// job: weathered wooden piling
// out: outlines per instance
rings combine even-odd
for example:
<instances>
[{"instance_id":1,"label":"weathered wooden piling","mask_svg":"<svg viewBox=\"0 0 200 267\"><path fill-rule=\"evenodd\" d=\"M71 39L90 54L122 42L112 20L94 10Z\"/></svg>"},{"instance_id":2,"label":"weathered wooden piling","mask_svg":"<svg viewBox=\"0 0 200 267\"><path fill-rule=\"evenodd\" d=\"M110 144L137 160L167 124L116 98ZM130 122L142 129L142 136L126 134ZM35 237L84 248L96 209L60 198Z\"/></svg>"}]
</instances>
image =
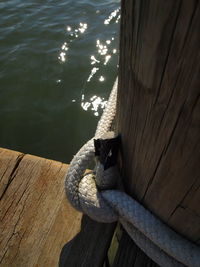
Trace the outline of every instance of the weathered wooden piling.
<instances>
[{"instance_id":1,"label":"weathered wooden piling","mask_svg":"<svg viewBox=\"0 0 200 267\"><path fill-rule=\"evenodd\" d=\"M122 138L122 175L126 190L130 194L175 230L189 239L199 244L200 240L200 140L200 82L199 78L200 64L200 2L193 0L188 1L160 0L149 1L137 0L122 0L122 9L120 43L119 90L117 109L117 129ZM83 219L81 224L82 214L74 210L65 199L64 190L64 175L67 169L67 165L61 163L8 150L0 149L0 212L1 226L0 249L0 266L58 266L60 251L66 243L60 262L60 266L102 266L110 243L115 225L99 224L94 222L87 218ZM133 243L127 235L123 233L113 266L155 266Z\"/></svg>"},{"instance_id":2,"label":"weathered wooden piling","mask_svg":"<svg viewBox=\"0 0 200 267\"><path fill-rule=\"evenodd\" d=\"M179 233L196 243L200 242L200 125L200 104L199 100L200 86L199 72L200 68L200 3L194 0L190 1L160 1L122 0L119 76L119 91L117 107L117 129L122 138L122 157L123 161L122 174L125 184L126 191Z\"/></svg>"}]
</instances>

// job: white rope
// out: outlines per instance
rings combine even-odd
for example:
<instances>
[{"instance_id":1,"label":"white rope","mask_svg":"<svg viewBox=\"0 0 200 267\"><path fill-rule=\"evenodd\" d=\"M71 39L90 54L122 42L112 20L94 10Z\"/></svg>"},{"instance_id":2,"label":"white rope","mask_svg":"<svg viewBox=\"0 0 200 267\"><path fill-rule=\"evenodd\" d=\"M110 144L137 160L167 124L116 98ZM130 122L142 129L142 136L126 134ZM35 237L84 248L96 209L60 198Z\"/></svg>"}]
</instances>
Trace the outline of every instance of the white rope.
<instances>
[{"instance_id":1,"label":"white rope","mask_svg":"<svg viewBox=\"0 0 200 267\"><path fill-rule=\"evenodd\" d=\"M116 166L104 170L99 162L97 165L96 172L96 178L93 172L84 176L85 171L93 160L95 155L94 150L94 143L93 138L84 145L74 157L70 164L65 181L65 188L67 197L72 205L77 209L85 213L95 220L102 222L113 222L119 220L136 244L154 261L161 266L168 267L172 266L177 267L183 266L200 267L200 249L198 246L179 235L166 225L150 212L137 202L126 194L118 190L107 190L99 191L97 187L103 189L110 188L117 179ZM115 115L117 94L117 80L116 80L109 98L107 105L99 122L97 128L94 138L107 138L107 133L110 129L113 120Z\"/></svg>"}]
</instances>

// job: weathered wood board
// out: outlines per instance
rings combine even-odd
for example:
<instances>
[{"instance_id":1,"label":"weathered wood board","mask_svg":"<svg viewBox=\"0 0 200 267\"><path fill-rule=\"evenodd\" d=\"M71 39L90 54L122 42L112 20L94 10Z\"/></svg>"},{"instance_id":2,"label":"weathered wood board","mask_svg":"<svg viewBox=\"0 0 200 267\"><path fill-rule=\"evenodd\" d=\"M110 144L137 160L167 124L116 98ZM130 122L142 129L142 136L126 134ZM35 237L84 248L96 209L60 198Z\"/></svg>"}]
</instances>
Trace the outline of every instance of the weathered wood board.
<instances>
[{"instance_id":1,"label":"weathered wood board","mask_svg":"<svg viewBox=\"0 0 200 267\"><path fill-rule=\"evenodd\" d=\"M123 159L122 175L124 179L127 192L138 200L173 228L188 238L196 242L200 242L200 118L200 103L199 99L200 91L200 36L199 32L200 26L200 2L193 0L189 1L159 0L152 1L130 0L122 0L119 76L119 90L117 110L117 128L122 137Z\"/></svg>"},{"instance_id":2,"label":"weathered wood board","mask_svg":"<svg viewBox=\"0 0 200 267\"><path fill-rule=\"evenodd\" d=\"M94 222L88 218L82 219L82 214L74 210L70 205L66 199L64 191L64 176L67 170L67 165L62 163L16 152L4 149L0 149L0 187L1 191L0 204L0 219L1 223L0 230L0 266L5 267L29 267L36 266L41 267L46 266L57 267L61 250L66 243L67 249L63 255L62 261L67 267L82 266L87 267L96 262L96 266L102 266L104 260L111 240L115 225L113 224L101 224Z\"/></svg>"}]
</instances>

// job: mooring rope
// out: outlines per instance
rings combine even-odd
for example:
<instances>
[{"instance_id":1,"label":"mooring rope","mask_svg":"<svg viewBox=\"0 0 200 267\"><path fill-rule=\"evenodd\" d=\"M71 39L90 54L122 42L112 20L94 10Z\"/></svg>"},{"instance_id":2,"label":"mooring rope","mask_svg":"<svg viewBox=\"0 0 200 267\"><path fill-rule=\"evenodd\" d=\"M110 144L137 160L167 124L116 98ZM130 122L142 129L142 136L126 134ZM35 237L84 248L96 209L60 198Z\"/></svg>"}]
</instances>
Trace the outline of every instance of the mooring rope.
<instances>
[{"instance_id":1,"label":"mooring rope","mask_svg":"<svg viewBox=\"0 0 200 267\"><path fill-rule=\"evenodd\" d=\"M110 188L115 188L119 178L119 174L117 170L117 166L112 164L106 168L102 163L98 154L95 150L95 144L98 148L100 140L108 140L116 140L114 133L110 131L111 125L115 115L117 94L117 79L110 94L107 105L99 122L97 128L94 138L88 141L78 152L71 161L65 180L65 188L67 197L70 202L76 209L85 213L96 221L110 223L119 220L119 221L137 245L154 261L159 265L165 267L178 267L183 266L200 267L200 248L195 244L191 242L179 235L140 204L132 198L122 191ZM84 175L85 171L90 165L95 157L97 162L95 172ZM112 157L112 148L106 157L107 163ZM94 144L94 139L97 143Z\"/></svg>"}]
</instances>

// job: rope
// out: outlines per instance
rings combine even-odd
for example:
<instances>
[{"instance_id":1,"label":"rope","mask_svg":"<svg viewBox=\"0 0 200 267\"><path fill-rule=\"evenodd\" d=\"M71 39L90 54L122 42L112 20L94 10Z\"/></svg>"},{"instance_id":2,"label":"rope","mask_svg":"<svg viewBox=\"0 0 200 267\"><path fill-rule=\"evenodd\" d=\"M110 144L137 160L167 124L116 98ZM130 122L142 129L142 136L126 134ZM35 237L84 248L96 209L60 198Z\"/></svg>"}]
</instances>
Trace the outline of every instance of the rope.
<instances>
[{"instance_id":1,"label":"rope","mask_svg":"<svg viewBox=\"0 0 200 267\"><path fill-rule=\"evenodd\" d=\"M111 140L116 137L113 132L109 132L111 125L115 115L117 94L117 78L111 93L107 105L99 122L97 128L94 138L88 141L78 152L71 161L65 181L65 188L67 197L70 202L76 209L85 213L96 221L110 223L119 220L125 229L134 241L144 252L148 256L160 266L169 267L179 267L183 266L200 267L200 248L195 244L187 240L178 234L166 225L155 216L136 201L123 192L118 190L109 190L116 186L116 182L120 180L116 165L106 168L99 160L99 156L95 156L97 162L95 172L84 175L85 170L88 168L95 157L94 139ZM110 155L105 159L108 160Z\"/></svg>"}]
</instances>

